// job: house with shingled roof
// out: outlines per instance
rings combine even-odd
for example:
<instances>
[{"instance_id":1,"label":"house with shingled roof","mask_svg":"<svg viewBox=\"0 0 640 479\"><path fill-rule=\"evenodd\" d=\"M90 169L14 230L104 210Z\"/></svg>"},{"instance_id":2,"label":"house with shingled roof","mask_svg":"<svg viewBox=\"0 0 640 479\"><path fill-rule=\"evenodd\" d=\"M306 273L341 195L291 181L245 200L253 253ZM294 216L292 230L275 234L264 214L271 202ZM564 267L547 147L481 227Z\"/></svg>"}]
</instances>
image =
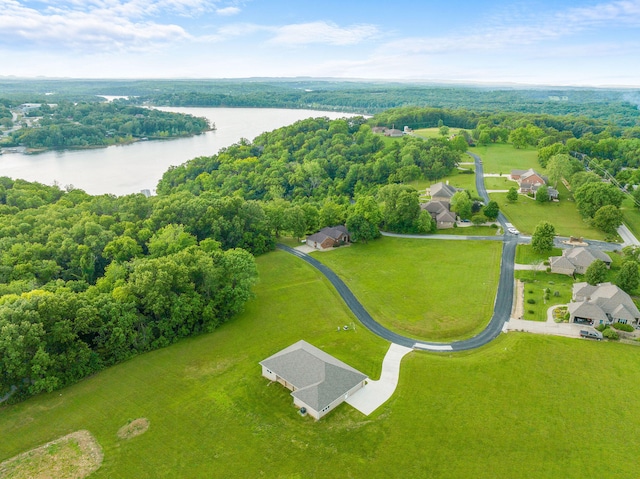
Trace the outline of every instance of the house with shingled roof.
<instances>
[{"instance_id":1,"label":"house with shingled roof","mask_svg":"<svg viewBox=\"0 0 640 479\"><path fill-rule=\"evenodd\" d=\"M640 311L629 295L617 286L609 282L593 285L583 282L573 284L573 291L572 302L567 306L570 317L569 322L575 323L596 325L618 323L638 326L640 319Z\"/></svg>"},{"instance_id":2,"label":"house with shingled roof","mask_svg":"<svg viewBox=\"0 0 640 479\"><path fill-rule=\"evenodd\" d=\"M336 247L350 242L350 235L347 229L344 225L337 225L339 226L326 227L314 234L307 237L306 242L307 245L319 250L325 250L329 248Z\"/></svg>"},{"instance_id":3,"label":"house with shingled roof","mask_svg":"<svg viewBox=\"0 0 640 479\"><path fill-rule=\"evenodd\" d=\"M532 169L525 170L513 169L510 174L510 179L517 182L520 187L520 193L526 194L530 193L535 194L535 191L541 186L547 184L547 178L538 173Z\"/></svg>"},{"instance_id":4,"label":"house with shingled roof","mask_svg":"<svg viewBox=\"0 0 640 479\"><path fill-rule=\"evenodd\" d=\"M436 223L438 229L442 229L453 228L456 221L456 214L450 210L450 205L448 202L438 201L431 201L420 205L422 210L428 211Z\"/></svg>"},{"instance_id":5,"label":"house with shingled roof","mask_svg":"<svg viewBox=\"0 0 640 479\"><path fill-rule=\"evenodd\" d=\"M366 384L366 375L303 340L301 340L260 362L263 376L284 386L292 391L294 405L298 408L305 408L308 414L318 420L343 402Z\"/></svg>"},{"instance_id":6,"label":"house with shingled roof","mask_svg":"<svg viewBox=\"0 0 640 479\"><path fill-rule=\"evenodd\" d=\"M447 183L441 182L437 183L432 185L426 189L426 195L431 197L431 201L436 201L445 202L449 203L454 194L459 191L463 190L452 186Z\"/></svg>"},{"instance_id":7,"label":"house with shingled roof","mask_svg":"<svg viewBox=\"0 0 640 479\"><path fill-rule=\"evenodd\" d=\"M563 251L561 256L550 256L549 262L552 273L564 274L572 276L575 274L585 274L587 269L592 263L598 259L602 260L609 268L612 260L607 254L600 250L583 247L574 247Z\"/></svg>"}]
</instances>

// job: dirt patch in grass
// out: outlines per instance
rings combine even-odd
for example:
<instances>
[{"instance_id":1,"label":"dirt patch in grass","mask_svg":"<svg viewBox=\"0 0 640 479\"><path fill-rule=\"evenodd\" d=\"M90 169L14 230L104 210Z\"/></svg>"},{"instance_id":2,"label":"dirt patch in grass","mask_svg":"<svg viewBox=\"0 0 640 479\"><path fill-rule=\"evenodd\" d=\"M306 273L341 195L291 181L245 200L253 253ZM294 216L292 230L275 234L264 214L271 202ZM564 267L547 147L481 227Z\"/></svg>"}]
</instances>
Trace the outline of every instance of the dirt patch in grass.
<instances>
[{"instance_id":1,"label":"dirt patch in grass","mask_svg":"<svg viewBox=\"0 0 640 479\"><path fill-rule=\"evenodd\" d=\"M144 433L148 430L150 423L148 419L144 418L139 418L130 422L119 429L117 434L120 439L129 439L140 435Z\"/></svg>"},{"instance_id":2,"label":"dirt patch in grass","mask_svg":"<svg viewBox=\"0 0 640 479\"><path fill-rule=\"evenodd\" d=\"M81 430L67 435L9 459L0 464L0 477L7 479L80 479L87 477L101 466L103 458L103 450L89 431Z\"/></svg>"}]
</instances>

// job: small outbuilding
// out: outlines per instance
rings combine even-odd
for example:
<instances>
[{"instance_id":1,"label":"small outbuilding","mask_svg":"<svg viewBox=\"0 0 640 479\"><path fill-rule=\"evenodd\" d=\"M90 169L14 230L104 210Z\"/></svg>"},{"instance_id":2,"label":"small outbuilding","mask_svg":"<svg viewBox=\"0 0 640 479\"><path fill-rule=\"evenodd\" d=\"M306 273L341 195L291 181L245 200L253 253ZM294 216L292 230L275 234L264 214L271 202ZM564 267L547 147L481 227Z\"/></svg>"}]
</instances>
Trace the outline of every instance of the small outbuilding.
<instances>
[{"instance_id":1,"label":"small outbuilding","mask_svg":"<svg viewBox=\"0 0 640 479\"><path fill-rule=\"evenodd\" d=\"M294 405L299 408L304 408L308 414L318 420L332 410L365 385L366 375L303 340L301 340L260 362L263 376L272 381L278 382L292 391Z\"/></svg>"}]
</instances>

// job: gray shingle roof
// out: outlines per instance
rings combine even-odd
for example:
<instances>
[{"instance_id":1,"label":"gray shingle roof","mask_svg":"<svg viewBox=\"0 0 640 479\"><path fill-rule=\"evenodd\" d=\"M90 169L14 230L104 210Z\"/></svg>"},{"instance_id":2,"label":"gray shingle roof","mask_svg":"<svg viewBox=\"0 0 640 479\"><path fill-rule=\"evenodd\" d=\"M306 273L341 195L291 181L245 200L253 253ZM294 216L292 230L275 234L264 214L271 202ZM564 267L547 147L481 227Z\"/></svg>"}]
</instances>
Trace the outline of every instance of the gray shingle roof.
<instances>
[{"instance_id":1,"label":"gray shingle roof","mask_svg":"<svg viewBox=\"0 0 640 479\"><path fill-rule=\"evenodd\" d=\"M348 234L347 228L343 225L336 225L338 226L326 227L316 233L307 237L307 241L314 241L320 243L322 243L325 239L330 238L337 241L341 236L343 234Z\"/></svg>"},{"instance_id":2,"label":"gray shingle roof","mask_svg":"<svg viewBox=\"0 0 640 479\"><path fill-rule=\"evenodd\" d=\"M430 193L431 197L451 198L459 189L447 184L443 183L444 182L440 182L430 186Z\"/></svg>"},{"instance_id":3,"label":"gray shingle roof","mask_svg":"<svg viewBox=\"0 0 640 479\"><path fill-rule=\"evenodd\" d=\"M362 381L368 377L364 374L303 340L301 340L259 363L294 386L293 396L298 398L317 411L321 410L346 393Z\"/></svg>"},{"instance_id":4,"label":"gray shingle roof","mask_svg":"<svg viewBox=\"0 0 640 479\"><path fill-rule=\"evenodd\" d=\"M575 299L583 299L578 303L587 302L597 305L604 312L618 319L629 319L628 314L634 320L640 318L640 312L630 296L618 287L609 282L603 283L596 286L589 285L588 283L582 282L580 283L575 283L573 287L573 294ZM616 312L627 315L625 316L616 316ZM570 303L569 307L577 303ZM623 305L623 309L619 308Z\"/></svg>"}]
</instances>

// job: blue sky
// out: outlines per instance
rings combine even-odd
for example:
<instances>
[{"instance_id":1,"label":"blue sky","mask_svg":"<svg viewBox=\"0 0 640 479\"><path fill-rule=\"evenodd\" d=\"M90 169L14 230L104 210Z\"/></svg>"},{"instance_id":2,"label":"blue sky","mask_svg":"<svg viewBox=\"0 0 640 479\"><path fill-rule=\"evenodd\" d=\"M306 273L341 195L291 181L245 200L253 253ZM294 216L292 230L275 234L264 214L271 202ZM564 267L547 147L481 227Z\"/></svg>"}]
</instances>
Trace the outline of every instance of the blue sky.
<instances>
[{"instance_id":1,"label":"blue sky","mask_svg":"<svg viewBox=\"0 0 640 479\"><path fill-rule=\"evenodd\" d=\"M228 0L0 0L0 75L99 78L226 78L303 76L374 79L601 86L606 85L640 86L640 0L590 1L541 0L525 1L436 1Z\"/></svg>"}]
</instances>

